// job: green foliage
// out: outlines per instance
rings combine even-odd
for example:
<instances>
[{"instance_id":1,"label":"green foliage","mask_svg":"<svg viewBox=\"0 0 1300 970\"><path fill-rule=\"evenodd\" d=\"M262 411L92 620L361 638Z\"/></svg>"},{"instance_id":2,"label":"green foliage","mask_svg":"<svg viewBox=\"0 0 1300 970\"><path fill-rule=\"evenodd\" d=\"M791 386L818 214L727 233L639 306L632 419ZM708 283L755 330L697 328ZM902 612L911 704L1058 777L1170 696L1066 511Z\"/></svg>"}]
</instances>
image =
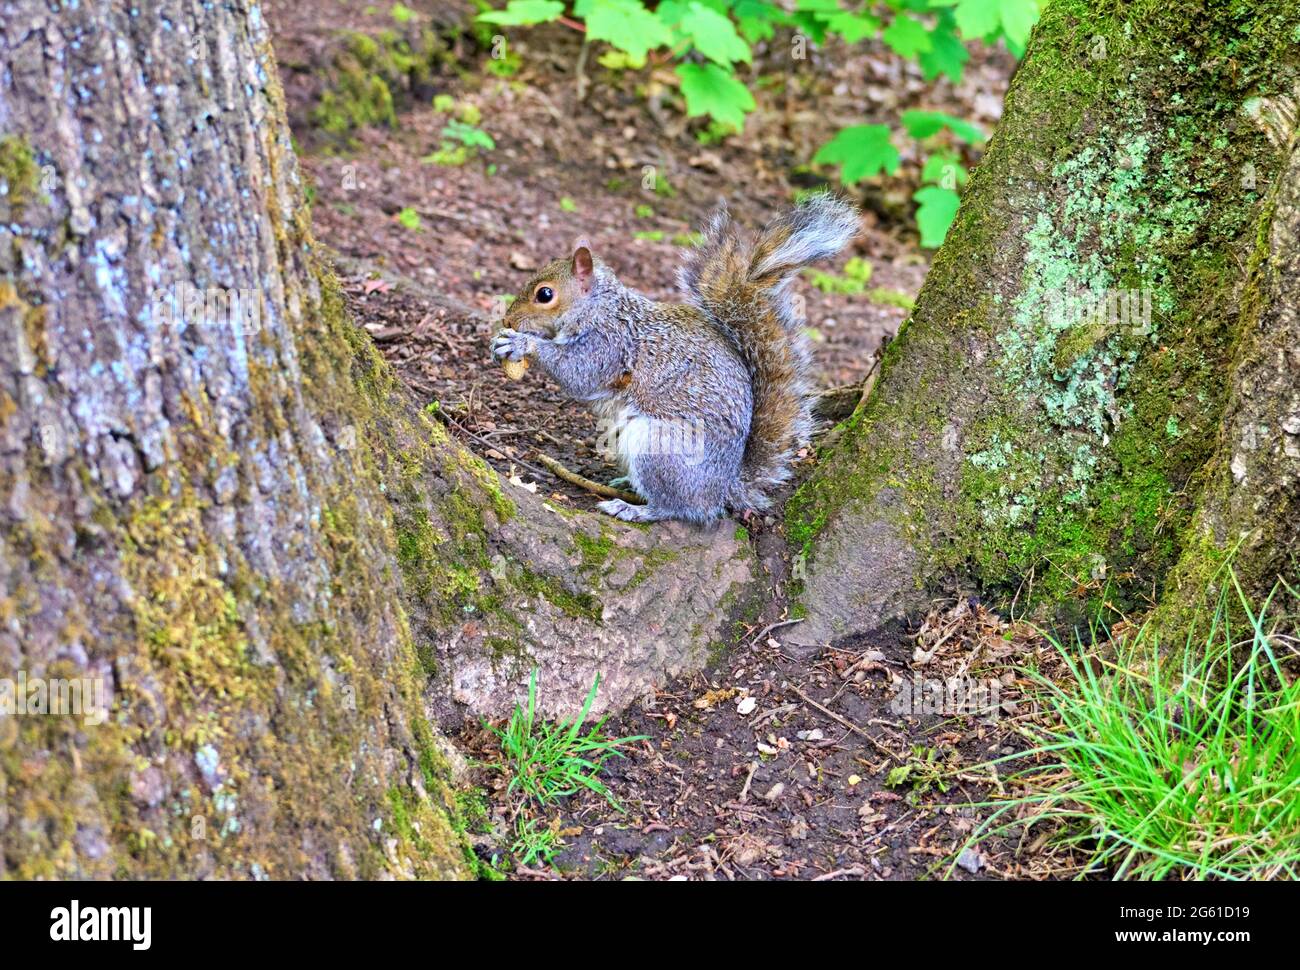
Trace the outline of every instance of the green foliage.
<instances>
[{"instance_id":1,"label":"green foliage","mask_svg":"<svg viewBox=\"0 0 1300 970\"><path fill-rule=\"evenodd\" d=\"M1285 673L1285 637L1277 636L1268 618L1282 589L1293 598L1295 591L1283 584L1255 610L1229 570L1216 607L1199 636L1166 651L1145 628L1110 661L1098 661L1096 643L1086 659L1082 642L1070 649L1052 640L1071 675L1063 686L1035 671L1029 674L1055 719L1025 756L1040 763L1014 779L1030 792L999 807L971 840L1020 829L1026 822L1058 826L1058 840L1085 856L1085 874L1103 869L1115 878L1295 878L1300 872L1300 720L1300 681Z\"/></svg>"},{"instance_id":2,"label":"green foliage","mask_svg":"<svg viewBox=\"0 0 1300 970\"><path fill-rule=\"evenodd\" d=\"M457 109L461 117L451 119L442 130L443 139L440 148L421 159L424 163L445 166L459 166L465 164L472 155L480 151L490 151L496 148L494 140L474 123L480 116L478 109L472 105L464 105Z\"/></svg>"},{"instance_id":3,"label":"green foliage","mask_svg":"<svg viewBox=\"0 0 1300 970\"><path fill-rule=\"evenodd\" d=\"M405 228L412 231L421 231L422 227L420 216L414 208L409 207L405 207L397 215L397 221Z\"/></svg>"},{"instance_id":4,"label":"green foliage","mask_svg":"<svg viewBox=\"0 0 1300 970\"><path fill-rule=\"evenodd\" d=\"M922 53L930 51L932 45L929 33L925 26L913 18L901 15L895 17L890 25L882 34L882 38L893 51L905 59L914 60Z\"/></svg>"},{"instance_id":5,"label":"green foliage","mask_svg":"<svg viewBox=\"0 0 1300 970\"><path fill-rule=\"evenodd\" d=\"M942 793L949 789L951 769L940 756L940 752L936 748L914 745L910 756L906 762L896 766L888 772L885 782L887 788L909 788L914 795L922 795L935 788Z\"/></svg>"},{"instance_id":6,"label":"green foliage","mask_svg":"<svg viewBox=\"0 0 1300 970\"><path fill-rule=\"evenodd\" d=\"M933 111L908 110L902 114L901 119L904 127L912 137L921 140L928 138L947 128L962 141L968 144L976 144L984 142L987 136L978 126L946 113Z\"/></svg>"},{"instance_id":7,"label":"green foliage","mask_svg":"<svg viewBox=\"0 0 1300 970\"><path fill-rule=\"evenodd\" d=\"M680 20L671 23L694 47L700 54L725 67L729 67L736 62L750 62L752 58L749 46L740 36L732 22L726 15L697 2L693 2L686 6ZM659 12L661 17L671 16L663 8L682 6L671 2L661 5Z\"/></svg>"},{"instance_id":8,"label":"green foliage","mask_svg":"<svg viewBox=\"0 0 1300 970\"><path fill-rule=\"evenodd\" d=\"M936 184L944 188L953 189L965 184L968 177L967 171L956 155L942 151L930 156L924 164L921 175L922 181Z\"/></svg>"},{"instance_id":9,"label":"green foliage","mask_svg":"<svg viewBox=\"0 0 1300 970\"><path fill-rule=\"evenodd\" d=\"M919 205L916 216L921 235L921 245L926 248L937 248L942 242L956 215L959 205L960 197L956 191L932 185L925 185L914 194L913 198Z\"/></svg>"},{"instance_id":10,"label":"green foliage","mask_svg":"<svg viewBox=\"0 0 1300 970\"><path fill-rule=\"evenodd\" d=\"M722 123L738 129L743 126L745 115L756 106L754 99L743 83L715 64L694 64L689 63L678 66L676 73L680 80L688 117L708 115Z\"/></svg>"},{"instance_id":11,"label":"green foliage","mask_svg":"<svg viewBox=\"0 0 1300 970\"><path fill-rule=\"evenodd\" d=\"M1010 48L1018 54L1022 53L1030 32L1039 15L1037 0L931 0L931 6L955 6L955 19L964 36L971 37L993 38L1001 34L1007 41Z\"/></svg>"},{"instance_id":12,"label":"green foliage","mask_svg":"<svg viewBox=\"0 0 1300 970\"><path fill-rule=\"evenodd\" d=\"M504 26L526 26L550 21L564 13L564 4L555 0L511 0L505 9L487 11L478 17L479 21Z\"/></svg>"},{"instance_id":13,"label":"green foliage","mask_svg":"<svg viewBox=\"0 0 1300 970\"><path fill-rule=\"evenodd\" d=\"M841 130L834 139L819 150L812 160L817 164L841 164L841 180L848 185L876 175L883 171L891 175L897 171L901 158L900 154L893 144L889 127L882 124L850 126Z\"/></svg>"},{"instance_id":14,"label":"green foliage","mask_svg":"<svg viewBox=\"0 0 1300 970\"><path fill-rule=\"evenodd\" d=\"M488 134L475 126L459 120L453 119L442 130L442 134L446 139L458 141L467 147L478 148L488 151L495 149L495 142Z\"/></svg>"},{"instance_id":15,"label":"green foliage","mask_svg":"<svg viewBox=\"0 0 1300 970\"><path fill-rule=\"evenodd\" d=\"M574 0L569 18L582 22L588 42L599 41L613 48L598 55L601 64L615 70L643 68L653 53L657 61L676 61L675 71L687 117L707 117L711 126L699 136L706 143L743 129L746 116L756 108L755 98L737 69L752 62L751 44L775 40L777 28L792 30L820 45L833 36L850 45L877 38L898 56L918 63L927 81L943 76L958 84L969 56L964 41L1003 42L1019 56L1038 17L1040 0L878 0L841 6L841 0L797 0L792 12L768 0L663 0L653 5L641 0ZM840 166L844 184L896 173L901 162L888 125L872 124L846 127L816 153L813 163ZM923 188L916 194L923 245L938 245L956 212L954 201L959 182ZM510 0L504 8L487 10L477 18L484 23L506 26L526 26L555 20L565 15L565 5L557 0ZM945 129L966 145L980 145L986 137L975 125L939 112L914 111L904 114L902 125L913 138L928 139Z\"/></svg>"},{"instance_id":16,"label":"green foliage","mask_svg":"<svg viewBox=\"0 0 1300 970\"><path fill-rule=\"evenodd\" d=\"M517 707L504 728L490 727L500 742L504 761L494 767L509 777L507 792L518 792L541 807L585 788L603 797L615 808L621 807L596 775L611 757L622 757L620 748L631 742L645 740L645 736L633 736L615 739L608 738L601 732L608 717L604 717L583 734L582 727L596 696L600 677L595 679L579 714L569 721L553 724L539 720L536 713L537 673L535 668L530 677L527 710Z\"/></svg>"},{"instance_id":17,"label":"green foliage","mask_svg":"<svg viewBox=\"0 0 1300 970\"><path fill-rule=\"evenodd\" d=\"M858 257L853 257L846 262L843 276L839 277L816 269L810 269L805 271L812 285L826 293L859 294L864 292L872 274L873 269L872 264Z\"/></svg>"},{"instance_id":18,"label":"green foliage","mask_svg":"<svg viewBox=\"0 0 1300 970\"><path fill-rule=\"evenodd\" d=\"M529 866L539 861L547 865L552 864L563 845L554 825L544 825L536 819L521 815L516 820L515 840L511 847L511 851L521 866Z\"/></svg>"},{"instance_id":19,"label":"green foliage","mask_svg":"<svg viewBox=\"0 0 1300 970\"><path fill-rule=\"evenodd\" d=\"M649 50L672 43L673 35L663 20L648 10L640 0L576 0L574 13L586 21L588 40L603 40L628 54L635 66L643 65Z\"/></svg>"},{"instance_id":20,"label":"green foliage","mask_svg":"<svg viewBox=\"0 0 1300 970\"><path fill-rule=\"evenodd\" d=\"M918 54L917 60L922 69L925 80L932 81L941 74L945 76L954 84L959 83L963 75L965 62L969 59L969 54L961 40L957 36L955 30L955 20L949 12L943 10L938 14L936 25L930 34L930 48Z\"/></svg>"}]
</instances>

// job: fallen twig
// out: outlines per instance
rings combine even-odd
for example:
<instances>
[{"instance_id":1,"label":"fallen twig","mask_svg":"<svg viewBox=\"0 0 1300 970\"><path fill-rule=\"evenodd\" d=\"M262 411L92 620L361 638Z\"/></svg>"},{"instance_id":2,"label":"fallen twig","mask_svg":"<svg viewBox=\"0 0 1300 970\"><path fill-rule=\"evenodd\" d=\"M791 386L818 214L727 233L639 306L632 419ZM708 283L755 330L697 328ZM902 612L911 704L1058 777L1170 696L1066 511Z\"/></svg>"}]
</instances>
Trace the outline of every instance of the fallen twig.
<instances>
[{"instance_id":1,"label":"fallen twig","mask_svg":"<svg viewBox=\"0 0 1300 970\"><path fill-rule=\"evenodd\" d=\"M760 642L776 629L802 622L804 618L795 618L781 621L770 624L761 630L759 634L752 638L748 643L751 647Z\"/></svg>"},{"instance_id":2,"label":"fallen twig","mask_svg":"<svg viewBox=\"0 0 1300 970\"><path fill-rule=\"evenodd\" d=\"M739 803L746 803L753 778L759 766L759 762L755 761L750 763L748 774L738 799Z\"/></svg>"},{"instance_id":3,"label":"fallen twig","mask_svg":"<svg viewBox=\"0 0 1300 970\"><path fill-rule=\"evenodd\" d=\"M813 877L811 881L826 881L849 876L862 878L867 874L867 870L861 864L849 867L835 870Z\"/></svg>"},{"instance_id":4,"label":"fallen twig","mask_svg":"<svg viewBox=\"0 0 1300 970\"><path fill-rule=\"evenodd\" d=\"M536 457L539 462L555 475L566 482L605 498L622 500L632 504L644 504L644 499L637 494L593 481L575 473L550 456L539 452Z\"/></svg>"},{"instance_id":5,"label":"fallen twig","mask_svg":"<svg viewBox=\"0 0 1300 970\"><path fill-rule=\"evenodd\" d=\"M899 764L905 764L904 760L878 741L864 730L806 695L798 688L791 685L791 690L808 704L846 728L862 737L870 743L879 751Z\"/></svg>"}]
</instances>

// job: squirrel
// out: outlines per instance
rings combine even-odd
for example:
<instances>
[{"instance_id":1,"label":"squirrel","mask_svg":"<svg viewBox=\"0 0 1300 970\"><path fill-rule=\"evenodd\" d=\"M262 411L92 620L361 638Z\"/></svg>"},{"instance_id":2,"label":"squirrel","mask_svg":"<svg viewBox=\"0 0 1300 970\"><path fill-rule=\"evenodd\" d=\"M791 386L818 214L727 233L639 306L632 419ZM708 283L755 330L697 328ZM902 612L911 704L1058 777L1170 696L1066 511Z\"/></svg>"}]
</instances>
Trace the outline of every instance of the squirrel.
<instances>
[{"instance_id":1,"label":"squirrel","mask_svg":"<svg viewBox=\"0 0 1300 970\"><path fill-rule=\"evenodd\" d=\"M773 490L789 478L792 457L807 442L812 425L809 353L789 292L791 280L804 265L840 252L861 228L856 207L828 192L807 197L771 222L751 244L737 231L723 202L715 212L697 246L687 252L678 279L683 303L658 303L628 287L580 239L571 257L553 260L533 276L510 305L491 349L500 361L535 361L564 391L610 421L625 480L647 503L638 506L618 499L599 503L600 511L632 523L677 519L703 524L733 511L769 509Z\"/></svg>"}]
</instances>

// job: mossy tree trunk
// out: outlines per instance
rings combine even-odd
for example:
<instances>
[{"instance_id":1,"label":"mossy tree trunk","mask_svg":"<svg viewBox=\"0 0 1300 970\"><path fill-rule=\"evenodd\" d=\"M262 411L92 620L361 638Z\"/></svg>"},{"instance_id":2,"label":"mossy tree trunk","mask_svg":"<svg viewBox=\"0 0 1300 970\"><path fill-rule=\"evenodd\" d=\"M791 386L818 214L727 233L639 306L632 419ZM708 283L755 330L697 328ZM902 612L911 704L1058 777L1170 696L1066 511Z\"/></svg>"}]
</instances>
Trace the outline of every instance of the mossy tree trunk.
<instances>
[{"instance_id":1,"label":"mossy tree trunk","mask_svg":"<svg viewBox=\"0 0 1300 970\"><path fill-rule=\"evenodd\" d=\"M1154 619L1173 635L1187 629L1196 615L1209 616L1229 578L1224 566L1229 564L1258 611L1266 595L1274 594L1270 612L1292 626L1300 582L1300 156L1295 125L1300 98L1278 98L1260 105L1266 124L1290 156L1269 197L1270 219L1250 267L1251 276L1233 366L1230 392L1214 454L1207 467L1191 524ZM1275 590L1279 579L1287 586Z\"/></svg>"},{"instance_id":2,"label":"mossy tree trunk","mask_svg":"<svg viewBox=\"0 0 1300 970\"><path fill-rule=\"evenodd\" d=\"M0 875L113 877L461 876L465 870L445 755L431 713L504 713L537 665L548 710L574 710L597 672L609 676L600 706L626 703L672 672L700 664L726 621L725 593L736 599L751 579L749 549L728 531L641 530L560 512L498 478L407 402L386 366L346 318L333 279L317 265L265 24L255 4L203 4L194 0L66 5L23 0L7 5L0 38L0 540L0 696L13 710L0 715ZM38 686L87 681L91 694L79 716L53 715ZM100 724L95 687L109 706Z\"/></svg>"},{"instance_id":3,"label":"mossy tree trunk","mask_svg":"<svg viewBox=\"0 0 1300 970\"><path fill-rule=\"evenodd\" d=\"M872 627L924 605L935 590L955 583L993 592L1003 604L1058 617L1135 615L1158 601L1171 568L1182 559L1180 596L1189 596L1207 556L1218 563L1249 529L1254 589L1268 589L1295 534L1296 413L1294 342L1294 234L1279 187L1294 186L1295 95L1300 57L1300 9L1292 2L1229 3L1095 0L1055 0L1046 8L1008 94L1003 121L968 186L954 227L936 258L913 315L888 351L881 381L788 510L788 523L802 560L804 622L792 636L813 644Z\"/></svg>"}]
</instances>

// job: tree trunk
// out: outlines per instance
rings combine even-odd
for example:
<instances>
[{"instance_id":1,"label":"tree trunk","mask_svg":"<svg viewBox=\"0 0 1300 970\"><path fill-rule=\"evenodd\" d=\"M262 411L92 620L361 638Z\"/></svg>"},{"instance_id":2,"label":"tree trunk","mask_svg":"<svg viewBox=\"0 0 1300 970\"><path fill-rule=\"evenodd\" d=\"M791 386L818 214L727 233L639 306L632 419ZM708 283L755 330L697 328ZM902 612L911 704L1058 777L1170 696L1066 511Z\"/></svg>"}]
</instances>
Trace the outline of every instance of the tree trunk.
<instances>
[{"instance_id":1,"label":"tree trunk","mask_svg":"<svg viewBox=\"0 0 1300 970\"><path fill-rule=\"evenodd\" d=\"M1205 577L1197 562L1221 561L1246 528L1254 589L1268 589L1295 534L1294 229L1294 171L1285 176L1295 136L1294 96L1300 55L1300 8L1289 2L1183 4L1058 0L1047 7L1009 92L1003 121L968 188L948 240L938 254L912 317L889 349L878 387L787 511L791 537L800 546L805 621L791 638L817 644L922 608L933 591L954 581L992 591L1006 605L1072 619L1099 615L1107 623L1155 604L1175 563L1183 576Z\"/></svg>"},{"instance_id":2,"label":"tree trunk","mask_svg":"<svg viewBox=\"0 0 1300 970\"><path fill-rule=\"evenodd\" d=\"M538 665L546 711L575 711L596 673L606 674L600 707L622 705L668 675L701 664L754 571L748 547L724 527L704 533L674 527L645 530L559 511L497 477L406 401L387 367L346 318L334 281L317 263L265 24L256 5L172 2L62 4L8 3L0 37L0 393L0 702L0 871L11 876L249 877L456 876L465 872L443 744L428 715L505 713ZM48 715L57 686L86 679L90 696L77 717Z\"/></svg>"},{"instance_id":3,"label":"tree trunk","mask_svg":"<svg viewBox=\"0 0 1300 970\"><path fill-rule=\"evenodd\" d=\"M1290 157L1268 200L1272 223L1258 245L1251 267L1250 300L1244 304L1239 346L1234 361L1230 393L1218 441L1180 557L1156 612L1156 623L1173 635L1188 629L1196 616L1210 613L1229 578L1223 565L1230 564L1243 588L1255 598L1255 610L1280 579L1292 588L1275 596L1273 615L1294 626L1297 593L1300 589L1300 347L1300 153L1294 133L1300 96L1261 104L1261 118Z\"/></svg>"}]
</instances>

